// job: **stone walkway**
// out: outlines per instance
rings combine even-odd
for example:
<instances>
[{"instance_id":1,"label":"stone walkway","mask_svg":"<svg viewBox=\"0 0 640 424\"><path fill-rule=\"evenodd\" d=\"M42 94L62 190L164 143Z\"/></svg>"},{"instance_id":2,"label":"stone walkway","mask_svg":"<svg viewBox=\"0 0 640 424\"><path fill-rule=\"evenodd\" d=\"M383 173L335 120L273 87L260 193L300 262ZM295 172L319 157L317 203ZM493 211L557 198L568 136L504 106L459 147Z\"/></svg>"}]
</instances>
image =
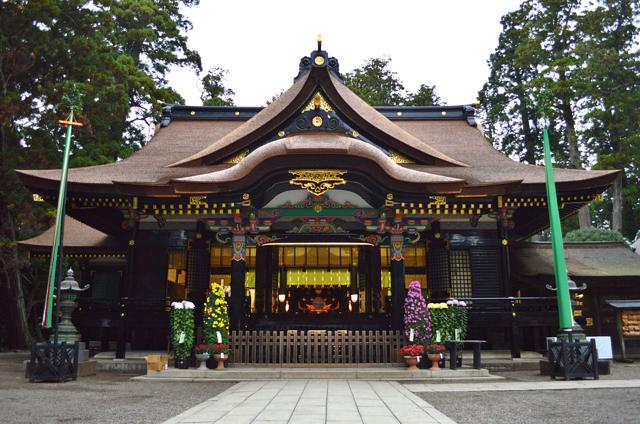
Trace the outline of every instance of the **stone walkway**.
<instances>
[{"instance_id":1,"label":"stone walkway","mask_svg":"<svg viewBox=\"0 0 640 424\"><path fill-rule=\"evenodd\" d=\"M219 395L200 404L165 422L165 424L192 423L227 423L231 424L266 423L272 424L285 423L293 424L348 423L378 424L407 423L434 424L438 423L455 424L455 422L396 382L336 380L282 380L272 381L240 382Z\"/></svg>"},{"instance_id":2,"label":"stone walkway","mask_svg":"<svg viewBox=\"0 0 640 424\"><path fill-rule=\"evenodd\" d=\"M538 382L513 382L491 383L465 383L443 384L405 384L404 387L415 393L440 392L478 392L501 391L528 391L551 390L590 389L638 388L640 388L640 379L631 379L629 380L578 380L562 381L562 380Z\"/></svg>"}]
</instances>

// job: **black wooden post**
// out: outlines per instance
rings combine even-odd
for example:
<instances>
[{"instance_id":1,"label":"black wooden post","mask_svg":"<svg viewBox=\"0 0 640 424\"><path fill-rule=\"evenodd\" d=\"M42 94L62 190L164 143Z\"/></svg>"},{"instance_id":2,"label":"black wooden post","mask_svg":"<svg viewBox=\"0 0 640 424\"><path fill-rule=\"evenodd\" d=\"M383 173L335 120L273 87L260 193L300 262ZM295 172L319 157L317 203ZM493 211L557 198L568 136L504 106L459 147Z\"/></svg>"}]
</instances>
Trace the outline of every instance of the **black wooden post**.
<instances>
[{"instance_id":1,"label":"black wooden post","mask_svg":"<svg viewBox=\"0 0 640 424\"><path fill-rule=\"evenodd\" d=\"M205 234L206 230L205 225L202 221L198 221L196 225L196 232L195 237L191 242L191 248L188 252L188 271L187 275L189 292L187 297L196 305L196 327L202 327L202 310L204 303L205 294L209 284L210 266L210 256Z\"/></svg>"},{"instance_id":2,"label":"black wooden post","mask_svg":"<svg viewBox=\"0 0 640 424\"><path fill-rule=\"evenodd\" d=\"M392 329L397 330L402 330L403 326L403 319L404 301L406 296L405 287L405 282L404 247L404 236L401 232L400 234L392 234L390 237L391 243L391 258L390 263L391 283L392 297L391 301L392 305L391 317L392 325Z\"/></svg>"},{"instance_id":3,"label":"black wooden post","mask_svg":"<svg viewBox=\"0 0 640 424\"><path fill-rule=\"evenodd\" d=\"M271 264L271 247L267 246L258 246L256 249L256 262L255 285L255 300L256 314L258 315L270 312L270 308L267 308L267 298L271 296L271 292L270 288L271 284L271 275L269 271Z\"/></svg>"},{"instance_id":4,"label":"black wooden post","mask_svg":"<svg viewBox=\"0 0 640 424\"><path fill-rule=\"evenodd\" d=\"M120 300L119 303L119 314L117 332L116 359L124 359L126 352L126 346L128 327L128 313L127 308L130 296L135 292L134 286L135 282L135 255L138 223L136 221L130 230L127 253L127 265L126 276L121 283L119 293Z\"/></svg>"},{"instance_id":5,"label":"black wooden post","mask_svg":"<svg viewBox=\"0 0 640 424\"><path fill-rule=\"evenodd\" d=\"M246 249L246 237L244 232L240 233L234 233L232 239L233 246L232 249L233 254L231 264L231 310L230 312L231 330L241 330L243 326L245 295L246 265L245 257Z\"/></svg>"},{"instance_id":6,"label":"black wooden post","mask_svg":"<svg viewBox=\"0 0 640 424\"><path fill-rule=\"evenodd\" d=\"M368 283L370 287L370 300L369 298L370 306L370 311L376 313L380 313L383 302L381 291L382 287L381 278L381 261L380 246L374 246L368 249L369 268L368 273Z\"/></svg>"}]
</instances>

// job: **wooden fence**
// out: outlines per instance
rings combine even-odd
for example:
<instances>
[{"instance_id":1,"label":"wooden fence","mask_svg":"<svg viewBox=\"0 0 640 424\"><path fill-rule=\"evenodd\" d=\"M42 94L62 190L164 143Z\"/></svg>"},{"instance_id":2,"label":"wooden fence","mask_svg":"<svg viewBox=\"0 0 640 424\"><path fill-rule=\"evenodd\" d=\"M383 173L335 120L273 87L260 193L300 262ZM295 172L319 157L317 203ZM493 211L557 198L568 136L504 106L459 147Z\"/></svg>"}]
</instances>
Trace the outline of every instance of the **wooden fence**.
<instances>
[{"instance_id":1,"label":"wooden fence","mask_svg":"<svg viewBox=\"0 0 640 424\"><path fill-rule=\"evenodd\" d=\"M312 331L231 331L230 338L231 362L243 364L282 364L293 365L304 364L308 365L317 364L349 365L360 364L394 364L402 362L399 352L400 347L407 343L406 337L399 331Z\"/></svg>"}]
</instances>

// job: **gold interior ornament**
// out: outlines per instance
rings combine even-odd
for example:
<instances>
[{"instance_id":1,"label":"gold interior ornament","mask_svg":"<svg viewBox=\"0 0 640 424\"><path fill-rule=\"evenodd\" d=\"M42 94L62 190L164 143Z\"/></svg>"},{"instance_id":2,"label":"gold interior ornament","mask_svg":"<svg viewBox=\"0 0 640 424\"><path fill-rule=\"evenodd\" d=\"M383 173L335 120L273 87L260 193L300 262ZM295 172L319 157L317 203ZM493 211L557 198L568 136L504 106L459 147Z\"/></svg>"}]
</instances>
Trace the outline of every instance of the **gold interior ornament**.
<instances>
[{"instance_id":1,"label":"gold interior ornament","mask_svg":"<svg viewBox=\"0 0 640 424\"><path fill-rule=\"evenodd\" d=\"M337 170L323 169L315 170L306 169L302 170L290 170L289 173L295 177L290 180L290 184L299 186L314 195L319 196L338 185L346 184L346 180L342 176L348 172L345 170Z\"/></svg>"}]
</instances>

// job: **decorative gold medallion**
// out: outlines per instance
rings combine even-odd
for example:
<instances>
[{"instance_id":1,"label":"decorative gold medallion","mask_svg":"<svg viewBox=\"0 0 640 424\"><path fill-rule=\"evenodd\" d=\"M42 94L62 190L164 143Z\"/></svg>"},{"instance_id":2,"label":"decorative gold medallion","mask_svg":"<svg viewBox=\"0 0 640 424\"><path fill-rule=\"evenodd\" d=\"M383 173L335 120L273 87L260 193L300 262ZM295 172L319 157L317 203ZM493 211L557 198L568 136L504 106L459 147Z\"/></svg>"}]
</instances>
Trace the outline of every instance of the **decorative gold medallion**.
<instances>
[{"instance_id":1,"label":"decorative gold medallion","mask_svg":"<svg viewBox=\"0 0 640 424\"><path fill-rule=\"evenodd\" d=\"M319 55L314 58L314 63L319 66L323 65L325 61L324 57Z\"/></svg>"},{"instance_id":2,"label":"decorative gold medallion","mask_svg":"<svg viewBox=\"0 0 640 424\"><path fill-rule=\"evenodd\" d=\"M321 116L317 115L312 118L312 125L315 127L319 127L323 124L323 120Z\"/></svg>"},{"instance_id":3,"label":"decorative gold medallion","mask_svg":"<svg viewBox=\"0 0 640 424\"><path fill-rule=\"evenodd\" d=\"M303 170L290 170L289 173L295 177L290 180L290 184L299 186L314 195L319 196L338 185L346 184L346 180L342 176L348 172L345 170L328 170L330 169L314 170L307 169Z\"/></svg>"}]
</instances>

